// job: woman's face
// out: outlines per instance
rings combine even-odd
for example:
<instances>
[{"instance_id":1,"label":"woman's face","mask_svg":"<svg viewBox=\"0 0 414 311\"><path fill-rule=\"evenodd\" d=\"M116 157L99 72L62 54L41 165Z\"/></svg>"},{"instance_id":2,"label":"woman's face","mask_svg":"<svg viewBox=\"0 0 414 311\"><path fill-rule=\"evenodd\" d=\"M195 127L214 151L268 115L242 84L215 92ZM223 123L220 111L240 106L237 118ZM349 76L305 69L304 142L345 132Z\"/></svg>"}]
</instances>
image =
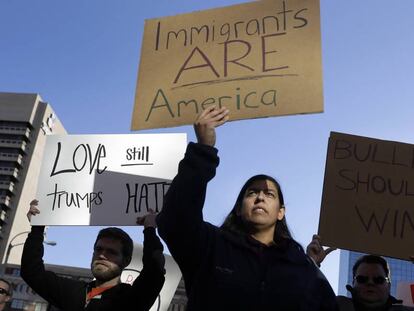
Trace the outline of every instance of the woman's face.
<instances>
[{"instance_id":1,"label":"woman's face","mask_svg":"<svg viewBox=\"0 0 414 311\"><path fill-rule=\"evenodd\" d=\"M240 212L239 212L242 219L248 224L258 230L265 230L275 226L277 220L282 220L285 213L285 208L281 207L276 186L272 181L266 180L259 180L252 183L247 189L244 195Z\"/></svg>"}]
</instances>

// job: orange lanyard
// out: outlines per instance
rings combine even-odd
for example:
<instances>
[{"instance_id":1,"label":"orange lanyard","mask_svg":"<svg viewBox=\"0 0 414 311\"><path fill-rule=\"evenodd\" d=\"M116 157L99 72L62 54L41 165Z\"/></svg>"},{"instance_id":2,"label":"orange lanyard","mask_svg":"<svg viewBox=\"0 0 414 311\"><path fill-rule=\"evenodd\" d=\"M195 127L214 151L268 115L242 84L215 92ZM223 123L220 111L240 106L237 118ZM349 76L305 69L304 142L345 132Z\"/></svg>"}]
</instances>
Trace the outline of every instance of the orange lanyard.
<instances>
[{"instance_id":1,"label":"orange lanyard","mask_svg":"<svg viewBox=\"0 0 414 311\"><path fill-rule=\"evenodd\" d=\"M95 297L101 294L105 291L113 287L114 286L111 286L107 287L100 287L92 288L90 292L87 293L87 301L89 301Z\"/></svg>"}]
</instances>

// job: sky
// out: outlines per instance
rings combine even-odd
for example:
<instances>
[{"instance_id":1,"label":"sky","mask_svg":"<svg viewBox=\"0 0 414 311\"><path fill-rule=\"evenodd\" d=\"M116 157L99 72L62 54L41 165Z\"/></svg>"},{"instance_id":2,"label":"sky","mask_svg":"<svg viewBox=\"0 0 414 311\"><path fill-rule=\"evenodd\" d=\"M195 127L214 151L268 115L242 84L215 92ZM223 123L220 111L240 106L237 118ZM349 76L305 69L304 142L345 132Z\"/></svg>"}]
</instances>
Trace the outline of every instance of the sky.
<instances>
[{"instance_id":1,"label":"sky","mask_svg":"<svg viewBox=\"0 0 414 311\"><path fill-rule=\"evenodd\" d=\"M217 146L221 161L216 176L209 185L204 212L205 219L214 224L220 224L230 210L244 181L254 174L265 173L276 177L282 185L286 206L287 220L294 237L305 247L317 231L322 191L327 144L330 131L334 131L395 141L414 143L414 78L414 20L412 16L414 0L387 1L383 0L321 0L321 20L324 108L324 113L238 121L225 124L217 130ZM44 0L40 1L2 0L0 4L0 92L39 93L45 102L50 103L69 134L129 134L144 23L145 19L235 4L244 1L218 0L203 1L195 0L140 0L111 1L107 0L69 1ZM50 227L47 238L58 243L56 247L47 247L45 257L47 263L72 266L89 267L93 243L99 227ZM337 250L324 261L322 268L333 288L337 291L339 255ZM195 139L191 125L159 130L145 130L138 133L186 132L190 141ZM130 227L125 228L137 242L142 242L141 228Z\"/></svg>"}]
</instances>

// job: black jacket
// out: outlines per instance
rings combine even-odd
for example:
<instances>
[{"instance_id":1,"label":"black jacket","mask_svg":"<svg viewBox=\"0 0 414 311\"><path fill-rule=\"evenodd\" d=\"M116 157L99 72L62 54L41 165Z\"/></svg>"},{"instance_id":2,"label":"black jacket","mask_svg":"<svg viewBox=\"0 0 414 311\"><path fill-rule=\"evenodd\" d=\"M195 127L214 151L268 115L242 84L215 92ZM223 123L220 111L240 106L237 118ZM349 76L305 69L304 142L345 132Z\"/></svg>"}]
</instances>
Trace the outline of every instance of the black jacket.
<instances>
[{"instance_id":1,"label":"black jacket","mask_svg":"<svg viewBox=\"0 0 414 311\"><path fill-rule=\"evenodd\" d=\"M44 250L43 247L43 226L32 226L32 229L25 243L22 256L21 269L21 276L32 289L51 304L64 311L76 311L85 310L92 311L97 310L101 311L130 310L149 310L152 305L157 298L164 282L164 273L163 260L158 257L162 255L163 247L153 228L146 228L144 231L144 244L143 267L142 271L132 285L121 283L105 291L102 295L100 299L92 299L87 306L85 304L87 291L93 286L93 282L89 284L85 282L61 277L50 271L46 271L42 259Z\"/></svg>"},{"instance_id":2,"label":"black jacket","mask_svg":"<svg viewBox=\"0 0 414 311\"><path fill-rule=\"evenodd\" d=\"M363 305L358 298L358 296L355 291L353 287L347 284L346 289L352 294L352 298L347 297L343 296L338 296L337 301L340 311L414 311L414 308L402 305L402 300L397 299L391 295L388 298L388 299L384 305L375 307L368 307Z\"/></svg>"},{"instance_id":3,"label":"black jacket","mask_svg":"<svg viewBox=\"0 0 414 311\"><path fill-rule=\"evenodd\" d=\"M336 310L335 296L325 277L307 256L295 241L287 241L279 245L267 246L246 235L230 233L203 221L202 211L208 181L213 178L219 162L216 149L201 144L189 143L184 159L180 162L178 175L174 179L165 198L163 210L157 218L159 234L167 244L172 255L183 273L188 299L187 311L201 310L256 311L279 310L283 311L296 310Z\"/></svg>"}]
</instances>

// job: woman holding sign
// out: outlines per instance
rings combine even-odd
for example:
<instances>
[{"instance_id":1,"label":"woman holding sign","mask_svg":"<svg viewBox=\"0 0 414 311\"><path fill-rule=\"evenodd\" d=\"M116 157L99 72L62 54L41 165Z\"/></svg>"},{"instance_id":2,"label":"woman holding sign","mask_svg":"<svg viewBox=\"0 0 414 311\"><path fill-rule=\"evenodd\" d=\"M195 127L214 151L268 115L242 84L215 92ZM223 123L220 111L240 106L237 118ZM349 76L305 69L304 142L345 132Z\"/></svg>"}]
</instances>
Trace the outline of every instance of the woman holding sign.
<instances>
[{"instance_id":1,"label":"woman holding sign","mask_svg":"<svg viewBox=\"0 0 414 311\"><path fill-rule=\"evenodd\" d=\"M219 160L215 146L215 127L222 125L228 120L228 109L211 107L202 112L194 125L198 143L189 143L184 159L180 162L178 174L174 179L164 201L164 207L157 219L160 235L166 242L172 255L180 267L184 278L188 299L187 310L261 310L336 310L335 296L328 282L313 263L305 254L301 246L293 240L287 226L282 192L276 180L266 175L258 175L249 179L242 188L233 209L220 228L203 221L202 211L208 182L214 177Z\"/></svg>"}]
</instances>

